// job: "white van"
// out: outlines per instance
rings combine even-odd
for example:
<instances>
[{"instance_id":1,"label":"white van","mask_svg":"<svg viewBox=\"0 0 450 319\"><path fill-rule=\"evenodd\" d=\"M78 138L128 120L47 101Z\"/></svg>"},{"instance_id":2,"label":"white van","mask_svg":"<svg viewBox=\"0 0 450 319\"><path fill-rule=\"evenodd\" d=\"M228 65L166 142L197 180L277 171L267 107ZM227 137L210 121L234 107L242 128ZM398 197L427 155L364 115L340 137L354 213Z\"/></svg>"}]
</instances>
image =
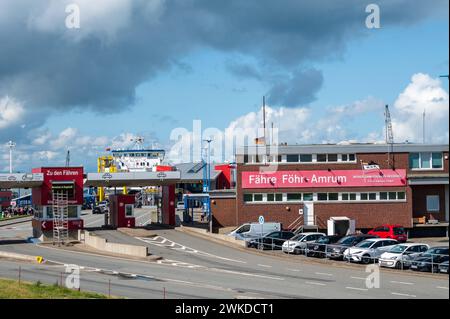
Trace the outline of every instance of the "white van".
<instances>
[{"instance_id":1,"label":"white van","mask_svg":"<svg viewBox=\"0 0 450 319\"><path fill-rule=\"evenodd\" d=\"M262 224L256 223L246 223L240 226L228 234L228 235L237 239L244 240L252 239L254 238L263 236L271 232L276 231L281 231L281 223L274 223L270 222Z\"/></svg>"}]
</instances>

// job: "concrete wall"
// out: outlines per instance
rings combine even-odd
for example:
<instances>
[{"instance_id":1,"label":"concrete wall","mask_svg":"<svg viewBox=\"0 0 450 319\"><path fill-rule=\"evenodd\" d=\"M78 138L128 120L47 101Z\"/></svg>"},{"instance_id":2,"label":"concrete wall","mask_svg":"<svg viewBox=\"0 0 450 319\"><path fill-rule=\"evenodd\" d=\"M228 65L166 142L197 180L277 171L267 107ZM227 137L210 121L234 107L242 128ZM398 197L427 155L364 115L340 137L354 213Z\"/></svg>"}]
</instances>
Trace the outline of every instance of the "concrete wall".
<instances>
[{"instance_id":1,"label":"concrete wall","mask_svg":"<svg viewBox=\"0 0 450 319\"><path fill-rule=\"evenodd\" d=\"M87 231L84 231L84 242L87 245L95 249L102 251L116 254L127 255L137 257L148 257L148 247L142 246L131 245L115 243L110 243L105 239L101 237L94 235ZM83 238L82 232L80 230L80 240L82 240Z\"/></svg>"}]
</instances>

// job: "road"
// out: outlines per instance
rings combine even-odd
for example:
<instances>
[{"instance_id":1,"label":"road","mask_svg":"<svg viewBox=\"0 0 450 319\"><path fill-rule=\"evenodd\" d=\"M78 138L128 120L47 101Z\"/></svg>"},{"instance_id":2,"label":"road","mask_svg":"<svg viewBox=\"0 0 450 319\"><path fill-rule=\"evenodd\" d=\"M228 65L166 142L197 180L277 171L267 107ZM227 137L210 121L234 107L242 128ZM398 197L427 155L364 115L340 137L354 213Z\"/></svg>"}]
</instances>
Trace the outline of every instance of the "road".
<instances>
[{"instance_id":1,"label":"road","mask_svg":"<svg viewBox=\"0 0 450 319\"><path fill-rule=\"evenodd\" d=\"M0 250L33 255L43 255L46 259L65 264L74 264L85 267L81 271L81 289L107 293L109 280L111 280L111 294L135 298L215 298L353 298L357 299L390 298L449 298L448 283L448 275L425 276L409 271L380 271L380 288L367 288L365 283L367 275L364 266L338 267L325 263L319 263L300 256L291 256L287 259L266 254L262 255L229 247L175 230L155 230L158 236L151 239L139 239L142 244L148 245L152 253L165 258L155 262L146 262L60 250L52 247L44 247L29 243L0 245ZM63 265L41 265L2 260L0 264L0 277L17 278L20 265L22 276L25 280L46 282L52 284L56 282L64 271ZM120 276L112 272L123 273L135 275L131 277ZM100 270L109 270L110 274L101 273Z\"/></svg>"}]
</instances>

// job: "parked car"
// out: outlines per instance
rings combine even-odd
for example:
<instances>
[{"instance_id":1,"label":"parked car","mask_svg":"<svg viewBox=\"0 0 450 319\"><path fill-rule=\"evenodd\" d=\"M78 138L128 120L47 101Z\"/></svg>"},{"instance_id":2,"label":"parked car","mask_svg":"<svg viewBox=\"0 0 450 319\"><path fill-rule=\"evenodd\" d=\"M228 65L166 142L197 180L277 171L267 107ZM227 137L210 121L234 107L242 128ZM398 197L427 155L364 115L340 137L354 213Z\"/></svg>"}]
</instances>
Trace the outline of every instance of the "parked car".
<instances>
[{"instance_id":1,"label":"parked car","mask_svg":"<svg viewBox=\"0 0 450 319\"><path fill-rule=\"evenodd\" d=\"M449 273L448 268L449 270L449 258L447 255L446 261L442 262L439 266L439 272L443 273L447 273L447 274Z\"/></svg>"},{"instance_id":2,"label":"parked car","mask_svg":"<svg viewBox=\"0 0 450 319\"><path fill-rule=\"evenodd\" d=\"M336 243L336 242L340 240L343 236L337 235L333 235L331 236L324 236L313 242L307 243L307 246L305 250L305 255L309 257L315 257L324 258L326 254L325 250L326 250L327 245Z\"/></svg>"},{"instance_id":3,"label":"parked car","mask_svg":"<svg viewBox=\"0 0 450 319\"><path fill-rule=\"evenodd\" d=\"M257 248L261 250L268 249L280 249L285 241L291 238L295 235L293 232L287 231L276 231L268 234L262 237L252 239L248 242L247 246Z\"/></svg>"},{"instance_id":4,"label":"parked car","mask_svg":"<svg viewBox=\"0 0 450 319\"><path fill-rule=\"evenodd\" d=\"M399 225L391 225L387 224L375 228L369 231L368 234L377 236L380 238L388 238L396 240L400 243L403 243L407 241L407 234L403 226Z\"/></svg>"},{"instance_id":5,"label":"parked car","mask_svg":"<svg viewBox=\"0 0 450 319\"><path fill-rule=\"evenodd\" d=\"M354 246L360 242L367 239L372 238L376 238L376 236L365 234L359 234L357 235L352 235L346 236L342 238L337 242L335 244L327 245L326 253L326 257L332 259L338 260L342 260L344 251L348 248Z\"/></svg>"},{"instance_id":6,"label":"parked car","mask_svg":"<svg viewBox=\"0 0 450 319\"><path fill-rule=\"evenodd\" d=\"M103 202L99 202L97 205L93 206L92 210L93 214L101 214L109 212L109 205L108 201L101 201Z\"/></svg>"},{"instance_id":7,"label":"parked car","mask_svg":"<svg viewBox=\"0 0 450 319\"><path fill-rule=\"evenodd\" d=\"M309 233L300 233L296 235L290 239L284 242L282 246L282 250L284 253L288 253L299 254L304 253L305 250L307 246L307 243L310 243L315 241L322 237L327 236L323 233L313 232Z\"/></svg>"},{"instance_id":8,"label":"parked car","mask_svg":"<svg viewBox=\"0 0 450 319\"><path fill-rule=\"evenodd\" d=\"M393 246L389 251L382 254L379 259L379 265L383 267L394 268L401 269L408 265L407 262L412 260L416 256L424 252L430 248L427 244L415 243L404 243Z\"/></svg>"},{"instance_id":9,"label":"parked car","mask_svg":"<svg viewBox=\"0 0 450 319\"><path fill-rule=\"evenodd\" d=\"M176 210L184 210L185 208L184 201L179 201L178 203L177 201L177 205Z\"/></svg>"},{"instance_id":10,"label":"parked car","mask_svg":"<svg viewBox=\"0 0 450 319\"><path fill-rule=\"evenodd\" d=\"M383 252L385 252L390 249L394 245L398 244L398 241L392 239L382 238L371 238L363 241L359 243L353 247L347 248L344 252L344 259L353 262L357 262L366 264L371 263L375 263Z\"/></svg>"},{"instance_id":11,"label":"parked car","mask_svg":"<svg viewBox=\"0 0 450 319\"><path fill-rule=\"evenodd\" d=\"M448 261L449 251L449 247L445 246L438 247L433 247L429 249L425 252L416 256L408 265L411 269L416 271L435 272L439 272L439 265L443 262Z\"/></svg>"},{"instance_id":12,"label":"parked car","mask_svg":"<svg viewBox=\"0 0 450 319\"><path fill-rule=\"evenodd\" d=\"M276 231L281 231L281 223L268 222L263 224L255 223L246 223L240 226L228 234L228 236L234 237L241 240L249 240L257 238L262 237L267 234Z\"/></svg>"}]
</instances>

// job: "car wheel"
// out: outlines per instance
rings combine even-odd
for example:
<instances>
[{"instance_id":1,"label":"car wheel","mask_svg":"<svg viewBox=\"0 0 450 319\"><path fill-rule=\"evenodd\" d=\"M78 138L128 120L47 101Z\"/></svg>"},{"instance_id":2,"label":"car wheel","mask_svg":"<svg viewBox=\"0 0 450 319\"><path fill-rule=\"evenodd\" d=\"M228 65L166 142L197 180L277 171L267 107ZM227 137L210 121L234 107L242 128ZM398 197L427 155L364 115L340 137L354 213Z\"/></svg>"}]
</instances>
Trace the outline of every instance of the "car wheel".
<instances>
[{"instance_id":1,"label":"car wheel","mask_svg":"<svg viewBox=\"0 0 450 319\"><path fill-rule=\"evenodd\" d=\"M363 255L361 261L363 264L369 264L371 260L369 255Z\"/></svg>"},{"instance_id":2,"label":"car wheel","mask_svg":"<svg viewBox=\"0 0 450 319\"><path fill-rule=\"evenodd\" d=\"M265 248L263 243L259 243L257 246L258 249L260 250L264 250L264 248Z\"/></svg>"},{"instance_id":3,"label":"car wheel","mask_svg":"<svg viewBox=\"0 0 450 319\"><path fill-rule=\"evenodd\" d=\"M398 261L397 263L396 261L395 268L398 269L402 269L402 262Z\"/></svg>"},{"instance_id":4,"label":"car wheel","mask_svg":"<svg viewBox=\"0 0 450 319\"><path fill-rule=\"evenodd\" d=\"M299 248L294 248L294 254L298 255L301 254L301 249Z\"/></svg>"}]
</instances>

